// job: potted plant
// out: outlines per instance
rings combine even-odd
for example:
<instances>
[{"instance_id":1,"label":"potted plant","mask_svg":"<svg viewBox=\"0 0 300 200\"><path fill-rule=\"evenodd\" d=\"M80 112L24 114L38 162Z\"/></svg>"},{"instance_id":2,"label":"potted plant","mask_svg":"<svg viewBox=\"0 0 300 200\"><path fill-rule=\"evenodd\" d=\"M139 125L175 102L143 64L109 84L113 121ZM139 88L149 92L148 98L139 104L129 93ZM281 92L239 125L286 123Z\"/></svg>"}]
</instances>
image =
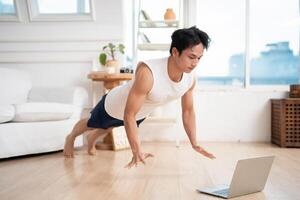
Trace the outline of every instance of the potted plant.
<instances>
[{"instance_id":1,"label":"potted plant","mask_svg":"<svg viewBox=\"0 0 300 200\"><path fill-rule=\"evenodd\" d=\"M119 67L119 62L116 58L116 53L119 52L122 54L124 54L124 52L125 46L122 44L115 45L111 43L108 43L108 45L103 46L102 51L99 56L99 61L101 64L101 65L106 67L108 72L115 72L117 67Z\"/></svg>"}]
</instances>

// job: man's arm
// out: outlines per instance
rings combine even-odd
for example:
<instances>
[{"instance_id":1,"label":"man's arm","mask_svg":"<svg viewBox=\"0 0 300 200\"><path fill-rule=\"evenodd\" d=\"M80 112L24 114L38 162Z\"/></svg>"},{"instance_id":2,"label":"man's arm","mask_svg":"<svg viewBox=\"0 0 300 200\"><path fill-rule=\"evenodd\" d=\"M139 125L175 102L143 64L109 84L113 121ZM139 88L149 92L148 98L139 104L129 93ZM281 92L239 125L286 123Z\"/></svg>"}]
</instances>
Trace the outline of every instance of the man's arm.
<instances>
[{"instance_id":1,"label":"man's arm","mask_svg":"<svg viewBox=\"0 0 300 200\"><path fill-rule=\"evenodd\" d=\"M127 136L132 150L133 156L132 161L126 166L130 169L133 165L137 166L138 162L141 162L145 164L144 160L148 157L154 156L151 154L146 154L141 152L140 143L138 136L138 131L136 121L136 115L140 109L144 102L147 95L150 91L153 85L153 80L152 73L148 67L143 63L139 63L136 70L135 79L132 87L129 93L127 100L126 106L124 112L124 124Z\"/></svg>"},{"instance_id":2,"label":"man's arm","mask_svg":"<svg viewBox=\"0 0 300 200\"><path fill-rule=\"evenodd\" d=\"M193 102L193 90L195 86L195 82L194 80L192 87L182 96L181 101L182 113L182 117L184 128L187 134L191 144L193 147L197 145L196 136L196 122L194 109Z\"/></svg>"},{"instance_id":3,"label":"man's arm","mask_svg":"<svg viewBox=\"0 0 300 200\"><path fill-rule=\"evenodd\" d=\"M193 90L195 86L195 78L192 87L183 95L181 99L182 113L182 117L184 128L187 134L191 144L194 150L202 154L203 155L212 159L215 158L214 155L209 153L202 148L197 144L196 131L196 121L194 108L193 103Z\"/></svg>"}]
</instances>

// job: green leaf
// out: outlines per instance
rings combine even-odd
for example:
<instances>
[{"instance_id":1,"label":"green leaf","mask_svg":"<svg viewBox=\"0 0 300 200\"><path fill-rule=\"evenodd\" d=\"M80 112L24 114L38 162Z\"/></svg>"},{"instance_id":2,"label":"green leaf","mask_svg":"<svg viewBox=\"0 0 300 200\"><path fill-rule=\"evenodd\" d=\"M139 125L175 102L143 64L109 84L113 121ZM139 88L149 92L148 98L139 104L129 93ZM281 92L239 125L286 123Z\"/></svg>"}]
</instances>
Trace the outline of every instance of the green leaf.
<instances>
[{"instance_id":1,"label":"green leaf","mask_svg":"<svg viewBox=\"0 0 300 200\"><path fill-rule=\"evenodd\" d=\"M110 49L114 49L115 47L115 45L111 43L108 44L108 45Z\"/></svg>"},{"instance_id":2,"label":"green leaf","mask_svg":"<svg viewBox=\"0 0 300 200\"><path fill-rule=\"evenodd\" d=\"M105 53L101 53L99 56L99 62L104 66L106 63L107 55Z\"/></svg>"},{"instance_id":3,"label":"green leaf","mask_svg":"<svg viewBox=\"0 0 300 200\"><path fill-rule=\"evenodd\" d=\"M125 46L123 44L119 44L118 49L119 47L119 50L123 55L124 53Z\"/></svg>"}]
</instances>

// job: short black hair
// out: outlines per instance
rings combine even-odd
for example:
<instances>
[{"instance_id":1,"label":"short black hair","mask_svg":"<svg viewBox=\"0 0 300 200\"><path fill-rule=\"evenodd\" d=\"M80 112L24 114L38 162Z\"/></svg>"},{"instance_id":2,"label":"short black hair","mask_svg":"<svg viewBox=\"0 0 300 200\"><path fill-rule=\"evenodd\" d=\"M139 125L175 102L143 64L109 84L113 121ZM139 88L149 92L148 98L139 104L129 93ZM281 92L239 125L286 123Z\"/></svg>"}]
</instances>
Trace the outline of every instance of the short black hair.
<instances>
[{"instance_id":1,"label":"short black hair","mask_svg":"<svg viewBox=\"0 0 300 200\"><path fill-rule=\"evenodd\" d=\"M193 27L187 28L179 29L173 32L172 36L171 37L172 41L171 46L169 51L172 56L172 48L175 47L179 52L179 54L181 54L183 50L194 46L199 44L202 43L205 49L207 49L211 40L207 33L198 29L196 26L191 26Z\"/></svg>"}]
</instances>

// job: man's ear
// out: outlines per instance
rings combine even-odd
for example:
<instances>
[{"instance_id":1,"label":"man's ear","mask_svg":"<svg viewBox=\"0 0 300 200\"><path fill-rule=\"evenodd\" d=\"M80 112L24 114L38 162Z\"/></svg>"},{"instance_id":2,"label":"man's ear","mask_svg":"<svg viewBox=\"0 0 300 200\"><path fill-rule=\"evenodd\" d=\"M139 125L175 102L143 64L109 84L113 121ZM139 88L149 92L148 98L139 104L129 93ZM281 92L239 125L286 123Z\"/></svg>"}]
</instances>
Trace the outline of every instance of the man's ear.
<instances>
[{"instance_id":1,"label":"man's ear","mask_svg":"<svg viewBox=\"0 0 300 200\"><path fill-rule=\"evenodd\" d=\"M179 56L179 52L176 47L172 47L172 55L175 56Z\"/></svg>"}]
</instances>

